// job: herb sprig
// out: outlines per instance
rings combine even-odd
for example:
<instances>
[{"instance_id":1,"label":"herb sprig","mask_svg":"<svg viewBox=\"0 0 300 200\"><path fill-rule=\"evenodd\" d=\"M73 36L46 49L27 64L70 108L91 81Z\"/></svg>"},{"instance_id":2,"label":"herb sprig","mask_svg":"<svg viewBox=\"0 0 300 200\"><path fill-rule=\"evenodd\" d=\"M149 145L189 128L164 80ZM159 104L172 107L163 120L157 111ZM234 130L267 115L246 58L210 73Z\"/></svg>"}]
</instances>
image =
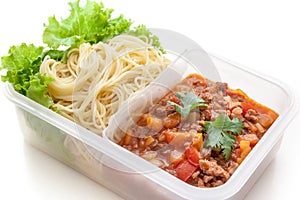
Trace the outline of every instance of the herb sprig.
<instances>
[{"instance_id":1,"label":"herb sprig","mask_svg":"<svg viewBox=\"0 0 300 200\"><path fill-rule=\"evenodd\" d=\"M231 155L231 151L234 146L235 138L236 140L236 135L240 134L243 127L243 122L236 118L231 119L225 114L221 114L213 121L206 121L204 125L204 130L207 134L207 139L204 146L208 147L217 148L221 149L224 156L227 161ZM199 106L208 106L202 98L191 92L188 92L186 95L181 92L178 92L174 95L179 99L183 106L180 105L172 101L167 101L169 104L174 106L176 110L182 117L187 118L190 112L195 108Z\"/></svg>"},{"instance_id":2,"label":"herb sprig","mask_svg":"<svg viewBox=\"0 0 300 200\"><path fill-rule=\"evenodd\" d=\"M243 130L243 123L238 118L234 118L231 120L228 116L224 114L220 114L214 121L205 123L205 127L207 134L207 139L205 145L211 147L221 148L224 156L227 161L229 159L231 155L231 151L234 146L235 138L236 140L236 135L240 135L242 128Z\"/></svg>"},{"instance_id":3,"label":"herb sprig","mask_svg":"<svg viewBox=\"0 0 300 200\"><path fill-rule=\"evenodd\" d=\"M191 92L188 92L186 95L181 92L176 92L175 95L181 102L183 105L183 107L180 105L176 103L171 101L167 101L169 104L174 106L176 110L182 117L187 118L190 112L195 108L201 106L199 107L207 106L207 104L205 104L205 100L202 99L202 98Z\"/></svg>"}]
</instances>

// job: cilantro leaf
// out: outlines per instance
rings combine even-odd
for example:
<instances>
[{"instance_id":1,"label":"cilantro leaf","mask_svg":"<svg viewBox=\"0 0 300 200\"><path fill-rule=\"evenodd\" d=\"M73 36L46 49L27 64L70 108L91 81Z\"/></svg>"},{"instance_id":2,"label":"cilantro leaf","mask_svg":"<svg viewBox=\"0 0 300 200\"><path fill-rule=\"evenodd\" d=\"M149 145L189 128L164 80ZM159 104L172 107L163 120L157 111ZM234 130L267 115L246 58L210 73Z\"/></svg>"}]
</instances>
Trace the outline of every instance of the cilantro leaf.
<instances>
[{"instance_id":1,"label":"cilantro leaf","mask_svg":"<svg viewBox=\"0 0 300 200\"><path fill-rule=\"evenodd\" d=\"M213 122L207 122L205 123L205 127L207 134L207 139L205 145L208 146L212 147L221 148L224 156L227 161L230 157L232 148L234 147L235 135L241 134L240 133L243 127L243 123L236 118L235 118L231 120L228 116L224 114L220 114Z\"/></svg>"},{"instance_id":2,"label":"cilantro leaf","mask_svg":"<svg viewBox=\"0 0 300 200\"><path fill-rule=\"evenodd\" d=\"M231 151L234 145L235 139L236 137L233 135L226 133L224 133L222 138L221 139L220 143L222 146L222 150L223 148L222 152L226 160L228 160L229 159L231 155Z\"/></svg>"},{"instance_id":3,"label":"cilantro leaf","mask_svg":"<svg viewBox=\"0 0 300 200\"><path fill-rule=\"evenodd\" d=\"M171 101L166 101L171 105L173 105L178 113L185 118L187 118L190 112L195 108L201 106L207 106L202 98L191 92L188 92L185 96L183 93L179 92L178 91L175 95L181 102L183 105L183 107Z\"/></svg>"},{"instance_id":4,"label":"cilantro leaf","mask_svg":"<svg viewBox=\"0 0 300 200\"><path fill-rule=\"evenodd\" d=\"M183 116L185 118L187 118L188 114L189 116L190 111L190 107L183 107L171 101L168 101L169 104L174 106L176 111L177 112Z\"/></svg>"}]
</instances>

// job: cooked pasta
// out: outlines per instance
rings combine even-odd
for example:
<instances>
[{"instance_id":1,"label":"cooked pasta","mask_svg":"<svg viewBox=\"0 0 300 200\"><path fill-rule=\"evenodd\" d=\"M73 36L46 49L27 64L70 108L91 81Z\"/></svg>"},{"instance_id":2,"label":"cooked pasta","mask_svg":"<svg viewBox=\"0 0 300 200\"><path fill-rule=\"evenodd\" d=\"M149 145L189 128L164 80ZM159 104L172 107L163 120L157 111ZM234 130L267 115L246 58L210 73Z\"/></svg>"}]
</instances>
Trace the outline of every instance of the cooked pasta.
<instances>
[{"instance_id":1,"label":"cooked pasta","mask_svg":"<svg viewBox=\"0 0 300 200\"><path fill-rule=\"evenodd\" d=\"M45 73L55 79L48 87L49 93L55 101L55 105L52 108L59 111L62 115L74 121L88 129L100 135L107 125L109 119L120 107L126 100L148 85L152 81L168 66L169 62L162 54L148 43L136 37L127 35L121 35L111 39L106 43L101 42L94 44L85 43L70 51L67 56L67 63L58 62L48 57L45 58L40 68L40 72Z\"/></svg>"}]
</instances>

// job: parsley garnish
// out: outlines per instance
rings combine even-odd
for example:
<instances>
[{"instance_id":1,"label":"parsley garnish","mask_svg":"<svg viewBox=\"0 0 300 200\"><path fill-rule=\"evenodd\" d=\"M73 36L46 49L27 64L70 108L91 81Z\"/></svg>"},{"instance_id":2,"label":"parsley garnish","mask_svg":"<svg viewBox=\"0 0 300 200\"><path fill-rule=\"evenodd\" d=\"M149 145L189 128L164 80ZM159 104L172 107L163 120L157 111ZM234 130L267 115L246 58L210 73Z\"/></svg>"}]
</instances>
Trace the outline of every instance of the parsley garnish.
<instances>
[{"instance_id":1,"label":"parsley garnish","mask_svg":"<svg viewBox=\"0 0 300 200\"><path fill-rule=\"evenodd\" d=\"M183 105L183 107L171 101L166 101L171 105L173 105L178 113L181 114L182 117L187 118L190 112L195 108L199 106L206 106L208 105L204 103L206 102L200 97L191 92L188 92L185 96L183 93L179 92L178 91L175 95L181 102Z\"/></svg>"},{"instance_id":2,"label":"parsley garnish","mask_svg":"<svg viewBox=\"0 0 300 200\"><path fill-rule=\"evenodd\" d=\"M243 127L243 125L242 121L239 121L238 118L234 118L231 120L227 115L223 114L221 114L212 122L207 122L205 123L205 127L207 134L207 139L205 145L208 146L212 147L221 148L224 156L227 161L230 157L232 148L234 147L234 143L235 141L236 135L240 134L241 131Z\"/></svg>"}]
</instances>

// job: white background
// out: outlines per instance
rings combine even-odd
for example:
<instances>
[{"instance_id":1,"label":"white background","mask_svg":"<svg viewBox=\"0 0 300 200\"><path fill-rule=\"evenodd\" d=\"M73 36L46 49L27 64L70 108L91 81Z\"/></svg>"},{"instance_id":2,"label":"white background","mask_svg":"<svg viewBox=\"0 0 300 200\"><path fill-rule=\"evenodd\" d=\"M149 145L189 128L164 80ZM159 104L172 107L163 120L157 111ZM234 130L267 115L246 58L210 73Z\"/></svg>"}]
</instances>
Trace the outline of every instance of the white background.
<instances>
[{"instance_id":1,"label":"white background","mask_svg":"<svg viewBox=\"0 0 300 200\"><path fill-rule=\"evenodd\" d=\"M181 1L151 0L147 1L135 0L108 0L104 2L106 7L114 8L116 14L124 13L125 17L133 19L136 24L144 24L149 27L166 28L180 32L198 42L204 49L274 77L285 83L299 96L300 40L300 6L296 0L259 0L243 1L239 0ZM24 142L16 117L13 104L8 101L3 95L1 86L0 101L0 121L1 125L0 152L0 199L53 199L81 199L121 199L117 195L32 147ZM25 0L3 0L0 4L0 56L6 55L9 46L21 44L21 42L41 44L43 25L51 15L63 16L68 14L67 0ZM296 127L300 119L299 114L286 130L282 145L276 157L248 194L246 200L259 199L297 199L295 195L299 189L300 133Z\"/></svg>"}]
</instances>

